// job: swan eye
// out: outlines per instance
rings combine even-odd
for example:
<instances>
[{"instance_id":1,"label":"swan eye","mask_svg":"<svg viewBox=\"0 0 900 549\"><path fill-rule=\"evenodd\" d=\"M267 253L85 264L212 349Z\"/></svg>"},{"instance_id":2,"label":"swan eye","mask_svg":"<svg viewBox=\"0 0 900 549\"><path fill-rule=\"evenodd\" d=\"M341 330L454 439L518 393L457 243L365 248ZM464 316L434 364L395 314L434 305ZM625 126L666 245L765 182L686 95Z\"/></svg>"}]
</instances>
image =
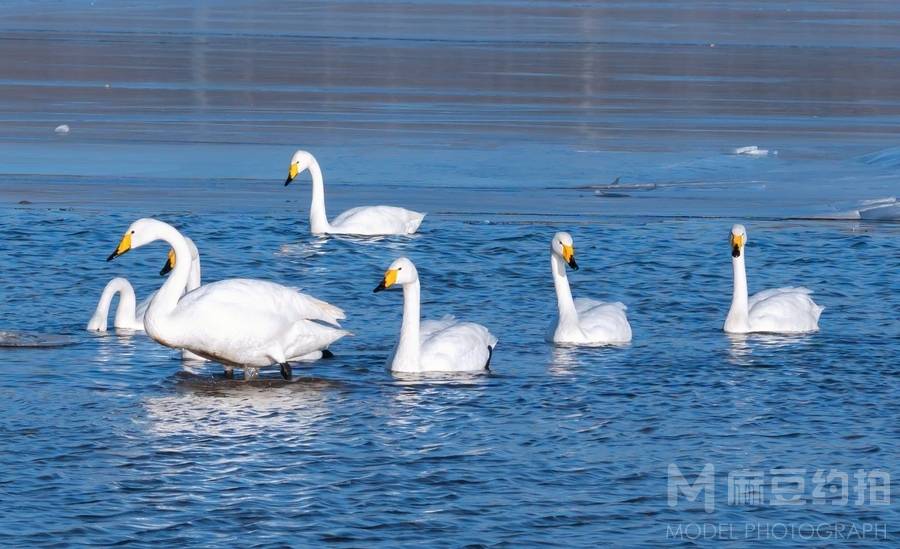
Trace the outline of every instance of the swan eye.
<instances>
[{"instance_id":1,"label":"swan eye","mask_svg":"<svg viewBox=\"0 0 900 549\"><path fill-rule=\"evenodd\" d=\"M132 229L131 234L135 234L135 231L133 230Z\"/></svg>"}]
</instances>

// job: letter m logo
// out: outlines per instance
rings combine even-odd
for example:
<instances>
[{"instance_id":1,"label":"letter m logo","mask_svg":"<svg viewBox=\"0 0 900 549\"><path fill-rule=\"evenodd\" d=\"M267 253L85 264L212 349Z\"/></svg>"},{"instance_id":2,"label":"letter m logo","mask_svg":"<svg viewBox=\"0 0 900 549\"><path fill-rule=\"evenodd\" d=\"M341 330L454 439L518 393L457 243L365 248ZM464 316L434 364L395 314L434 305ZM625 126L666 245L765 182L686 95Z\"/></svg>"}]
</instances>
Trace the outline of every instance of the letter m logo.
<instances>
[{"instance_id":1,"label":"letter m logo","mask_svg":"<svg viewBox=\"0 0 900 549\"><path fill-rule=\"evenodd\" d=\"M715 511L715 495L714 491L715 477L715 469L713 464L707 462L692 484L688 481L682 473L677 464L672 463L668 464L668 507L678 507L679 493L692 502L696 501L702 491L704 498L704 509L708 514Z\"/></svg>"}]
</instances>

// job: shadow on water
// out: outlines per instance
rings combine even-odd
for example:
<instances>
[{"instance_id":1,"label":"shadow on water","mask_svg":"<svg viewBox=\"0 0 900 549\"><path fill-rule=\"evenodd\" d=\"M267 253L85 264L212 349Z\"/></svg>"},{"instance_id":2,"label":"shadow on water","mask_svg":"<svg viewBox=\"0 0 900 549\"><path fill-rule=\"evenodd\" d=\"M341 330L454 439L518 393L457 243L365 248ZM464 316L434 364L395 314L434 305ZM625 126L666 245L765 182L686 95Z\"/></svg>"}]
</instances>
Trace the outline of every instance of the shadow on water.
<instances>
[{"instance_id":1,"label":"shadow on water","mask_svg":"<svg viewBox=\"0 0 900 549\"><path fill-rule=\"evenodd\" d=\"M38 348L59 347L73 345L76 343L75 339L68 336L53 334L45 334L36 332L16 331L0 331L0 348Z\"/></svg>"},{"instance_id":2,"label":"shadow on water","mask_svg":"<svg viewBox=\"0 0 900 549\"><path fill-rule=\"evenodd\" d=\"M202 363L195 361L185 361L185 370L178 372L169 380L178 392L190 392L198 394L223 395L229 394L236 395L248 394L257 391L272 389L283 389L293 392L299 392L311 390L317 391L331 389L340 389L346 385L342 382L309 376L294 375L293 379L285 380L278 376L277 372L261 372L258 378L245 380L239 377L232 379L226 378L224 373L211 374L201 373L197 367Z\"/></svg>"}]
</instances>

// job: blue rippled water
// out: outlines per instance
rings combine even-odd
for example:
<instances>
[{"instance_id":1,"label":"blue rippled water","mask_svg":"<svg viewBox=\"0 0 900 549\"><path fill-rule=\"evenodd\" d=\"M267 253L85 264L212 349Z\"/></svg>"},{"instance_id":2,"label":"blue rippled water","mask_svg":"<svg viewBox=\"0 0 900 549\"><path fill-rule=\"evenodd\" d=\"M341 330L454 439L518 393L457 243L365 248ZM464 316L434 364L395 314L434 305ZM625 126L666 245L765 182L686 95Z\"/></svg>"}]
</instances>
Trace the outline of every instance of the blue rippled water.
<instances>
[{"instance_id":1,"label":"blue rippled water","mask_svg":"<svg viewBox=\"0 0 900 549\"><path fill-rule=\"evenodd\" d=\"M808 285L825 308L821 333L795 337L729 337L720 331L730 297L730 257L726 237L731 220L625 218L600 222L493 216L479 223L436 214L416 237L365 241L311 238L291 211L251 216L158 212L199 242L206 280L248 275L293 284L345 308L353 335L334 346L336 358L295 369L298 381L285 385L274 370L256 383L227 382L214 364L186 372L177 354L139 335L93 335L81 330L106 279L119 273L133 280L140 298L161 283L155 273L167 249L158 243L108 264L102 260L135 214L123 211L98 217L79 212L12 209L0 226L3 265L17 265L3 277L2 325L73 336L75 345L50 349L4 349L2 399L5 505L16 512L3 518L5 543L154 541L164 543L322 543L393 546L409 542L452 540L453 546L485 542L594 544L599 539L635 544L665 541L667 526L690 521L878 521L896 536L897 508L868 506L764 508L721 505L713 516L697 517L699 502L671 508L667 504L667 466L672 462L689 472L713 462L721 473L746 468L885 469L897 463L897 380L898 228L884 225L766 221L749 222L750 289L793 283ZM399 330L400 293L371 294L386 264L404 254L420 265L425 316L452 314L487 324L500 339L490 375L463 378L410 379L390 375L384 363ZM555 349L542 341L554 300L548 262L548 239L558 228L573 231L582 268L571 276L576 294L619 299L628 304L635 342L625 348Z\"/></svg>"}]
</instances>

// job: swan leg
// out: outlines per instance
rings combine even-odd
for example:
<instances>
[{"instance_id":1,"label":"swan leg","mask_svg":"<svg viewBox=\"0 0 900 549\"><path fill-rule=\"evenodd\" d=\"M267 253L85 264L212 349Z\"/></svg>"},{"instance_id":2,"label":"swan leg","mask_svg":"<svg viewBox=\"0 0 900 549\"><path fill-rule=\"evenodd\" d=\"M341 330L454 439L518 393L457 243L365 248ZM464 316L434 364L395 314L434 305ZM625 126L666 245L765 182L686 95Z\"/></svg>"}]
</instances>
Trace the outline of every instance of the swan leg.
<instances>
[{"instance_id":1,"label":"swan leg","mask_svg":"<svg viewBox=\"0 0 900 549\"><path fill-rule=\"evenodd\" d=\"M224 370L224 374L226 379L234 379L234 372L232 368L225 368Z\"/></svg>"},{"instance_id":2,"label":"swan leg","mask_svg":"<svg viewBox=\"0 0 900 549\"><path fill-rule=\"evenodd\" d=\"M292 368L289 363L285 362L280 364L280 369L282 377L286 380L292 380Z\"/></svg>"},{"instance_id":3,"label":"swan leg","mask_svg":"<svg viewBox=\"0 0 900 549\"><path fill-rule=\"evenodd\" d=\"M323 349L321 352L322 354L321 358L323 359L327 359L334 358L334 353L327 349Z\"/></svg>"},{"instance_id":4,"label":"swan leg","mask_svg":"<svg viewBox=\"0 0 900 549\"><path fill-rule=\"evenodd\" d=\"M489 355L487 361L485 365L485 370L490 371L490 364L492 357L493 351L493 347L489 346L488 347Z\"/></svg>"}]
</instances>

